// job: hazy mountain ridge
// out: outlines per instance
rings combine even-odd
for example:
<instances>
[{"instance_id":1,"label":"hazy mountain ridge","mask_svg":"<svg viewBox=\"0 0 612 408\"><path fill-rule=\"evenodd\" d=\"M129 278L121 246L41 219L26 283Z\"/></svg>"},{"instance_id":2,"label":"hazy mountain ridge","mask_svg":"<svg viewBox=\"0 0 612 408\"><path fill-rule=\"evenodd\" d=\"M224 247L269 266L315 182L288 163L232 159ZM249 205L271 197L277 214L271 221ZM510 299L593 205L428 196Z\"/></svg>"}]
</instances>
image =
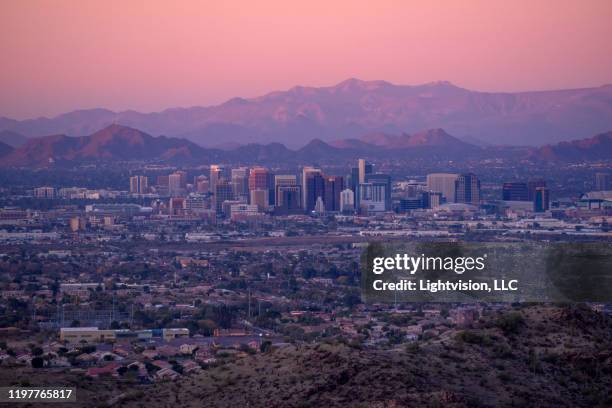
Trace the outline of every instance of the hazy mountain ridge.
<instances>
[{"instance_id":1,"label":"hazy mountain ridge","mask_svg":"<svg viewBox=\"0 0 612 408\"><path fill-rule=\"evenodd\" d=\"M533 151L530 156L538 159L548 161L570 161L593 160L603 160L612 158L612 131L600 134L589 138L559 143L555 145L547 145Z\"/></svg>"},{"instance_id":2,"label":"hazy mountain ridge","mask_svg":"<svg viewBox=\"0 0 612 408\"><path fill-rule=\"evenodd\" d=\"M445 160L461 160L498 157L517 158L527 157L533 160L554 161L583 161L609 159L612 155L612 131L591 138L534 148L503 147L499 146L487 147L476 146L462 141L448 134L442 129L431 129L410 135L405 133L400 135L378 134L365 136L360 139L344 139L329 143L316 138L294 151L279 143L241 145L227 150L204 148L185 139L151 136L137 129L119 125L111 125L88 136L73 137L64 135L54 135L29 139L26 144L18 148L0 144L0 166L32 167L36 168L54 165L105 162L141 161L192 164L217 162L236 163L312 163L355 160L360 157L375 159L393 159L426 158Z\"/></svg>"},{"instance_id":3,"label":"hazy mountain ridge","mask_svg":"<svg viewBox=\"0 0 612 408\"><path fill-rule=\"evenodd\" d=\"M201 159L206 157L208 151L193 143L183 139L151 136L136 129L118 125L110 125L88 136L72 137L61 134L29 139L26 144L14 150L0 160L0 164L4 166L42 167L53 163L74 162L119 161L132 161L141 160L146 161L157 160L168 161L197 158Z\"/></svg>"},{"instance_id":4,"label":"hazy mountain ridge","mask_svg":"<svg viewBox=\"0 0 612 408\"><path fill-rule=\"evenodd\" d=\"M325 141L357 137L371 133L413 133L422 129L443 128L459 138L477 138L485 143L517 145L540 145L574 139L579 135L602 133L612 128L612 85L582 89L511 93L490 93L467 90L446 82L437 82L416 86L396 85L383 81L365 81L350 79L333 86L323 87L296 87L250 99L234 98L220 105L206 107L174 108L154 113L141 113L134 111L114 112L104 109L79 110L50 118L42 118L19 121L0 117L0 130L10 130L30 137L52 134L80 135L90 134L114 122L140 129L150 134L183 137L205 146L217 145L220 140L242 144L280 142L291 147L302 146L315 137Z\"/></svg>"},{"instance_id":5,"label":"hazy mountain ridge","mask_svg":"<svg viewBox=\"0 0 612 408\"><path fill-rule=\"evenodd\" d=\"M21 146L27 142L27 138L19 133L7 130L3 130L5 131L0 131L0 142L13 147L17 147Z\"/></svg>"},{"instance_id":6,"label":"hazy mountain ridge","mask_svg":"<svg viewBox=\"0 0 612 408\"><path fill-rule=\"evenodd\" d=\"M14 149L13 147L7 144L0 141L0 157L6 156L7 155L13 151Z\"/></svg>"},{"instance_id":7,"label":"hazy mountain ridge","mask_svg":"<svg viewBox=\"0 0 612 408\"><path fill-rule=\"evenodd\" d=\"M430 129L411 134L403 133L400 135L396 135L385 133L373 133L365 135L357 139L346 139L330 142L330 145L345 148L355 148L378 147L386 149L395 149L412 148L422 146L437 146L441 148L454 148L456 149L474 147L474 146L448 134L444 129L439 128L435 129Z\"/></svg>"}]
</instances>

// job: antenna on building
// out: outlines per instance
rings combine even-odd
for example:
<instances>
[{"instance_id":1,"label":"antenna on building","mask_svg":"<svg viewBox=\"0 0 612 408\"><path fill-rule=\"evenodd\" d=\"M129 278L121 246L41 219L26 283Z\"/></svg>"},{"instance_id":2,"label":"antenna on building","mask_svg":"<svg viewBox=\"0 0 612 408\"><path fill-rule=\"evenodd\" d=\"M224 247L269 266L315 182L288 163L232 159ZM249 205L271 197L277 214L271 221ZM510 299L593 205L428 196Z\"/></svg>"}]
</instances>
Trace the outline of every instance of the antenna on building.
<instances>
[{"instance_id":1,"label":"antenna on building","mask_svg":"<svg viewBox=\"0 0 612 408\"><path fill-rule=\"evenodd\" d=\"M110 317L109 326L110 328L110 326L115 319L115 293L113 293L112 304L112 309Z\"/></svg>"},{"instance_id":2,"label":"antenna on building","mask_svg":"<svg viewBox=\"0 0 612 408\"><path fill-rule=\"evenodd\" d=\"M32 313L32 323L35 324L36 320L36 296L34 296L32 302L33 302Z\"/></svg>"},{"instance_id":3,"label":"antenna on building","mask_svg":"<svg viewBox=\"0 0 612 408\"><path fill-rule=\"evenodd\" d=\"M252 318L251 317L251 291L249 287L248 292L248 319Z\"/></svg>"}]
</instances>

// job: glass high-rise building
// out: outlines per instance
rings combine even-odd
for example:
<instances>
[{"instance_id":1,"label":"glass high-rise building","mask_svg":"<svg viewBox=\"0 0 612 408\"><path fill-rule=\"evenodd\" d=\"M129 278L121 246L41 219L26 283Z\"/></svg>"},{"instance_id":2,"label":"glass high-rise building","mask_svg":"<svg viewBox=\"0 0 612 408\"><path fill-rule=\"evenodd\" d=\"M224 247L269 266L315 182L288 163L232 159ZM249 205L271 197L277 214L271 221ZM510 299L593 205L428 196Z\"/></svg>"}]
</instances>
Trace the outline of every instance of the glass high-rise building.
<instances>
[{"instance_id":1,"label":"glass high-rise building","mask_svg":"<svg viewBox=\"0 0 612 408\"><path fill-rule=\"evenodd\" d=\"M317 196L315 195L318 193L312 190L316 184L311 180L318 175L321 179L322 184L321 169L316 168L307 166L302 169L302 207L307 211L311 211L314 207L316 200Z\"/></svg>"},{"instance_id":2,"label":"glass high-rise building","mask_svg":"<svg viewBox=\"0 0 612 408\"><path fill-rule=\"evenodd\" d=\"M529 195L528 186L526 182L505 182L502 187L502 199L505 201L529 201Z\"/></svg>"},{"instance_id":3,"label":"glass high-rise building","mask_svg":"<svg viewBox=\"0 0 612 408\"><path fill-rule=\"evenodd\" d=\"M218 179L215 185L214 198L216 213L222 213L223 209L223 201L233 201L233 189L231 184L227 180L223 179Z\"/></svg>"},{"instance_id":4,"label":"glass high-rise building","mask_svg":"<svg viewBox=\"0 0 612 408\"><path fill-rule=\"evenodd\" d=\"M480 201L480 181L476 175L472 173L465 174L460 174L455 182L455 202L475 205L479 205Z\"/></svg>"},{"instance_id":5,"label":"glass high-rise building","mask_svg":"<svg viewBox=\"0 0 612 408\"><path fill-rule=\"evenodd\" d=\"M340 211L340 195L342 190L344 190L344 178L341 176L326 176L324 179L324 195L323 199L325 206L326 211L333 212Z\"/></svg>"},{"instance_id":6,"label":"glass high-rise building","mask_svg":"<svg viewBox=\"0 0 612 408\"><path fill-rule=\"evenodd\" d=\"M548 188L544 187L538 187L535 189L534 200L534 212L544 212L550 209L550 193Z\"/></svg>"},{"instance_id":7,"label":"glass high-rise building","mask_svg":"<svg viewBox=\"0 0 612 408\"><path fill-rule=\"evenodd\" d=\"M384 207L385 211L390 211L392 202L391 201L391 194L392 186L391 179L390 175L379 173L373 173L365 175L365 182L371 184L376 185L380 185L384 186ZM360 201L362 196L360 193Z\"/></svg>"}]
</instances>

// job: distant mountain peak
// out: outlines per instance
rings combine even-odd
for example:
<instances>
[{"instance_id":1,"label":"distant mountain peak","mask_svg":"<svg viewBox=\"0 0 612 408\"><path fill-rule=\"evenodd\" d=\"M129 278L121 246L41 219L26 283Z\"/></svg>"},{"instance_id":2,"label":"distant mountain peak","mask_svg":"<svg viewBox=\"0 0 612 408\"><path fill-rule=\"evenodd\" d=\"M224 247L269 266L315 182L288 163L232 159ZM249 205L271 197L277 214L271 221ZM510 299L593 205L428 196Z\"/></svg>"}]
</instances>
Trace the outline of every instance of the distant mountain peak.
<instances>
[{"instance_id":1,"label":"distant mountain peak","mask_svg":"<svg viewBox=\"0 0 612 408\"><path fill-rule=\"evenodd\" d=\"M392 87L393 85L388 82L380 80L367 81L356 78L350 78L343 81L332 87L332 89L344 91L375 91L384 87Z\"/></svg>"},{"instance_id":2,"label":"distant mountain peak","mask_svg":"<svg viewBox=\"0 0 612 408\"><path fill-rule=\"evenodd\" d=\"M413 134L403 133L400 135L395 135L383 133L376 133L368 134L360 138L359 141L386 148L410 148L422 146L446 146L451 147L468 146L469 144L449 134L442 128L435 128L420 131Z\"/></svg>"},{"instance_id":3,"label":"distant mountain peak","mask_svg":"<svg viewBox=\"0 0 612 408\"><path fill-rule=\"evenodd\" d=\"M3 166L17 166L44 167L50 164L50 158L54 162L113 161L149 160L161 159L188 158L202 155L203 149L195 144L184 139L151 136L137 129L131 127L113 123L95 132L88 136L72 137L61 134L29 139L27 143L4 156L0 162Z\"/></svg>"},{"instance_id":4,"label":"distant mountain peak","mask_svg":"<svg viewBox=\"0 0 612 408\"><path fill-rule=\"evenodd\" d=\"M319 138L315 138L311 140L306 146L328 146L330 145Z\"/></svg>"},{"instance_id":5,"label":"distant mountain peak","mask_svg":"<svg viewBox=\"0 0 612 408\"><path fill-rule=\"evenodd\" d=\"M433 146L431 145L467 144L459 139L447 133L444 129L440 128L436 128L434 129L430 129L418 132L407 137L411 145L426 145Z\"/></svg>"},{"instance_id":6,"label":"distant mountain peak","mask_svg":"<svg viewBox=\"0 0 612 408\"><path fill-rule=\"evenodd\" d=\"M440 80L438 81L433 81L425 84L425 86L444 87L456 88L460 88L451 82L447 80Z\"/></svg>"}]
</instances>

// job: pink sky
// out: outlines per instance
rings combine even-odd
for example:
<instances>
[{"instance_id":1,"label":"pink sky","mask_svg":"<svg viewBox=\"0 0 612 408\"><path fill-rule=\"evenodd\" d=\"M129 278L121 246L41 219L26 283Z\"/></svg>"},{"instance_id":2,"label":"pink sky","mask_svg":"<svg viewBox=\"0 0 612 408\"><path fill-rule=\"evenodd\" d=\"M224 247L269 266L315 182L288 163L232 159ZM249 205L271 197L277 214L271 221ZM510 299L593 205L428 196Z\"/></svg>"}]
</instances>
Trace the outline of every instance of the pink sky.
<instances>
[{"instance_id":1,"label":"pink sky","mask_svg":"<svg viewBox=\"0 0 612 408\"><path fill-rule=\"evenodd\" d=\"M0 116L23 118L56 114L80 108L104 107L115 110L155 111L169 107L217 104L235 96L249 97L298 85L327 86L353 76L364 80L381 79L403 84L416 84L445 79L468 89L495 91L534 90L594 86L612 82L612 0L541 1L494 0L484 1L305 1L298 5L296 1L92 1L0 1Z\"/></svg>"}]
</instances>

